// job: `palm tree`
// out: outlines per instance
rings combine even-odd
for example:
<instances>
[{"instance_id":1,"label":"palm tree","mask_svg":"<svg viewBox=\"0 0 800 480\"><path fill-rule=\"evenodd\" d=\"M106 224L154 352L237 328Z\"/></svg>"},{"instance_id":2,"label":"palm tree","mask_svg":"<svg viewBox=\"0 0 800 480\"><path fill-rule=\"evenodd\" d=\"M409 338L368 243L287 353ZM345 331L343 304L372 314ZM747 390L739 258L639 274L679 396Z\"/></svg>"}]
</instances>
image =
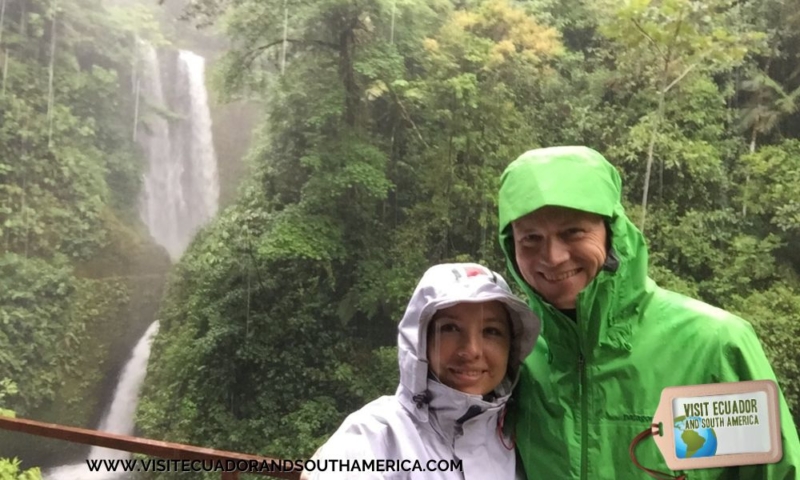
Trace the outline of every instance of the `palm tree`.
<instances>
[{"instance_id":1,"label":"palm tree","mask_svg":"<svg viewBox=\"0 0 800 480\"><path fill-rule=\"evenodd\" d=\"M750 141L749 150L752 155L756 150L759 135L768 133L776 127L784 116L794 114L798 108L798 98L800 98L800 87L787 94L783 87L770 77L767 71L758 68L750 78L742 82L741 89L751 93L747 106L743 109L740 124L741 130L750 132ZM746 194L743 203L742 215L746 217L747 209L747 199ZM745 182L745 193L749 180L749 173ZM766 70L770 67L768 61Z\"/></svg>"}]
</instances>

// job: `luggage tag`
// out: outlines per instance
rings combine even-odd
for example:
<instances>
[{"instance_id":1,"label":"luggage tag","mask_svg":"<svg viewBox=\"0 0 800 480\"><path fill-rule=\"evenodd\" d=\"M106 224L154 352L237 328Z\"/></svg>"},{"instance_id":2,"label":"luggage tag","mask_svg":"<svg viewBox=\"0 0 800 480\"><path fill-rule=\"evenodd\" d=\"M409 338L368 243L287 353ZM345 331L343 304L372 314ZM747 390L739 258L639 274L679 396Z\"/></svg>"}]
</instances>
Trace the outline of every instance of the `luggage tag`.
<instances>
[{"instance_id":1,"label":"luggage tag","mask_svg":"<svg viewBox=\"0 0 800 480\"><path fill-rule=\"evenodd\" d=\"M676 477L642 467L635 458L635 445L647 436L652 435L668 467L672 470L684 470L775 463L782 458L782 450L778 388L773 380L752 381L669 387L664 389L650 428L638 435L631 444L629 452L634 464L655 478L686 478L685 475Z\"/></svg>"}]
</instances>

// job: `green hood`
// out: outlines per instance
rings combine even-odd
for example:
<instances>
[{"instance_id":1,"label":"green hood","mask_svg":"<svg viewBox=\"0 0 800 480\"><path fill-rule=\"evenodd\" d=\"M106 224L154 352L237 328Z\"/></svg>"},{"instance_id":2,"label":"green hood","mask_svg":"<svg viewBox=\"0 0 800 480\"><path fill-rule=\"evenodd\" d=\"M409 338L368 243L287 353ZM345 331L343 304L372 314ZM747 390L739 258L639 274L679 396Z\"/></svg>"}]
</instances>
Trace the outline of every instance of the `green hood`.
<instances>
[{"instance_id":1,"label":"green hood","mask_svg":"<svg viewBox=\"0 0 800 480\"><path fill-rule=\"evenodd\" d=\"M606 263L600 273L579 295L577 305L579 318L597 317L609 319L621 317L610 313L619 313L634 307L647 288L647 251L642 234L625 215L621 200L621 181L617 170L598 151L582 146L540 148L526 152L508 166L502 175L499 197L499 217L500 241L510 272L529 297L532 309L543 318L557 315L554 308L530 288L521 276L516 264L511 223L516 220L544 206L560 206L594 213L605 217L611 236L611 247ZM591 341L600 341L601 331L595 331Z\"/></svg>"}]
</instances>

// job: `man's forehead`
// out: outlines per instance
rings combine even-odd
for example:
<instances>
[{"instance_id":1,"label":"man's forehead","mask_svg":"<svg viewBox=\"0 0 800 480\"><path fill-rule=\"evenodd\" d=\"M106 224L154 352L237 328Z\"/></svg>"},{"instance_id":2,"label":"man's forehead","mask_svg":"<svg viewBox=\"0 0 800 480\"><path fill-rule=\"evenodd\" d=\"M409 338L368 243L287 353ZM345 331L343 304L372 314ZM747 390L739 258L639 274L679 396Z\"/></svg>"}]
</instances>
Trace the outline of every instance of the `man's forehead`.
<instances>
[{"instance_id":1,"label":"man's forehead","mask_svg":"<svg viewBox=\"0 0 800 480\"><path fill-rule=\"evenodd\" d=\"M512 222L515 228L531 228L541 224L556 225L556 226L578 222L587 221L595 222L602 221L602 216L589 212L558 206L544 206Z\"/></svg>"}]
</instances>

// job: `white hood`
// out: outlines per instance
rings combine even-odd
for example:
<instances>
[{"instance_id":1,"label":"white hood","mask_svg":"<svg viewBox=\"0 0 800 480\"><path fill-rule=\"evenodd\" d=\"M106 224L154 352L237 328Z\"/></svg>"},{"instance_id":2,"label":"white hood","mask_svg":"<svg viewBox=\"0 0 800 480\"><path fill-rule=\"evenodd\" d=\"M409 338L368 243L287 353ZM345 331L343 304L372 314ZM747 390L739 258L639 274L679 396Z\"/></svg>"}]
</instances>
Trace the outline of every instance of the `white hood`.
<instances>
[{"instance_id":1,"label":"white hood","mask_svg":"<svg viewBox=\"0 0 800 480\"><path fill-rule=\"evenodd\" d=\"M525 303L514 296L501 276L477 264L444 264L430 268L418 284L399 327L399 358L401 383L395 396L380 397L349 416L325 445L315 454L314 459L406 459L422 461L460 459L464 470L398 472L389 474L377 472L304 472L302 479L319 480L385 480L389 478L409 480L475 480L524 478L523 472L517 470L513 443L506 432L500 431L503 426L503 412L517 378L520 363L532 350L540 329L540 323ZM428 374L429 366L426 357L427 327L435 311L463 302L482 302L496 300L507 306L512 321L513 335L509 369L505 379L485 401L484 396L467 394L444 385Z\"/></svg>"},{"instance_id":2,"label":"white hood","mask_svg":"<svg viewBox=\"0 0 800 480\"><path fill-rule=\"evenodd\" d=\"M525 303L513 294L502 276L478 264L463 263L459 264L440 264L428 269L418 284L399 326L398 350L401 385L398 394L403 402L410 408L409 399L419 411L417 415L426 420L427 415L419 400L430 401L429 382L429 366L426 356L427 329L430 321L436 311L464 302L484 302L498 300L506 306L512 320L513 334L512 350L507 379L495 391L498 397L507 398L517 381L519 366L532 350L540 331L541 325L539 320ZM478 400L480 396L456 392ZM437 386L436 391L443 390Z\"/></svg>"}]
</instances>

